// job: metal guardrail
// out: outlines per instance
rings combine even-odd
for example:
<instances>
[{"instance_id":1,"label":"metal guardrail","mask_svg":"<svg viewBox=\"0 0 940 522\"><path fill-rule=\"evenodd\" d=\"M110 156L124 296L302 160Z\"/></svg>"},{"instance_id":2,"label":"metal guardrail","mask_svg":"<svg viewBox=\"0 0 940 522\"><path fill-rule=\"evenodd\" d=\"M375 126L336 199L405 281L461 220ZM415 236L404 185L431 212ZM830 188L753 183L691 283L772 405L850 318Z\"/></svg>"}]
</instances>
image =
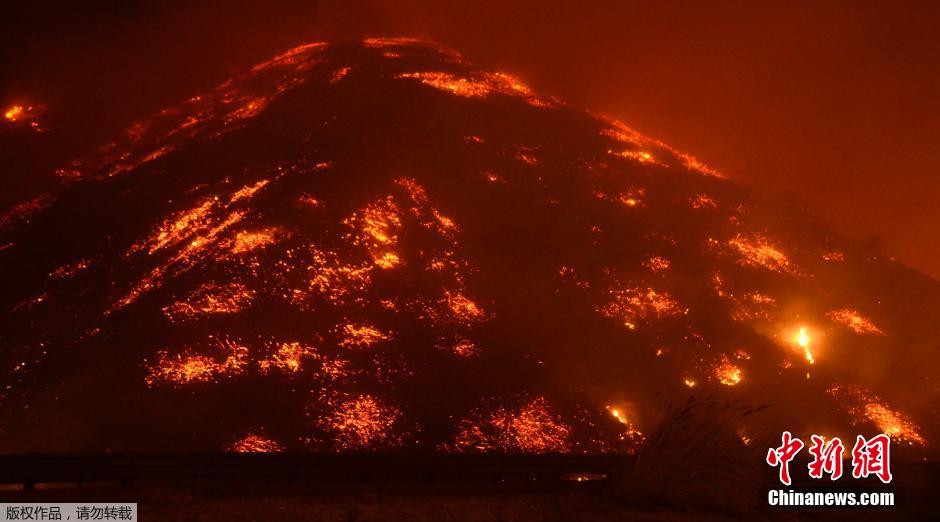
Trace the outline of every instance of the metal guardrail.
<instances>
[{"instance_id":1,"label":"metal guardrail","mask_svg":"<svg viewBox=\"0 0 940 522\"><path fill-rule=\"evenodd\" d=\"M339 455L281 453L271 454L208 453L202 454L158 454L116 453L112 454L33 454L0 456L0 484L20 484L29 489L39 483L77 483L101 481L120 481L127 484L137 481L201 479L205 480L262 479L356 481L423 480L439 481L456 480L487 481L521 479L550 480L604 479L617 467L630 462L630 457L606 455L595 456L573 455L470 455L345 454Z\"/></svg>"}]
</instances>

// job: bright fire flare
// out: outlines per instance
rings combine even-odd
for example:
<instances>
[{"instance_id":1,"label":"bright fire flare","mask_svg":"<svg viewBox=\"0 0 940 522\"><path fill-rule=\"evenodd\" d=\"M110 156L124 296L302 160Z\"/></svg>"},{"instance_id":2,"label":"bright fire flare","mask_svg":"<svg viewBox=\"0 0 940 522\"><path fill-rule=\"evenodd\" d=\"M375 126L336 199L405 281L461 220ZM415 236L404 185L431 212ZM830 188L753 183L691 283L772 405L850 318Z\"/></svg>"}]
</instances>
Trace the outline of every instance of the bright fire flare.
<instances>
[{"instance_id":1,"label":"bright fire flare","mask_svg":"<svg viewBox=\"0 0 940 522\"><path fill-rule=\"evenodd\" d=\"M801 326L794 340L797 345L802 349L805 359L811 364L815 364L815 358L810 348L811 341L808 328L804 326Z\"/></svg>"},{"instance_id":2,"label":"bright fire flare","mask_svg":"<svg viewBox=\"0 0 940 522\"><path fill-rule=\"evenodd\" d=\"M14 122L18 120L23 114L26 109L19 105L14 105L7 110L4 114L4 116L8 121Z\"/></svg>"},{"instance_id":3,"label":"bright fire flare","mask_svg":"<svg viewBox=\"0 0 940 522\"><path fill-rule=\"evenodd\" d=\"M619 409L615 407L608 407L608 410L613 417L618 421L623 424L629 424L628 420L624 413Z\"/></svg>"}]
</instances>

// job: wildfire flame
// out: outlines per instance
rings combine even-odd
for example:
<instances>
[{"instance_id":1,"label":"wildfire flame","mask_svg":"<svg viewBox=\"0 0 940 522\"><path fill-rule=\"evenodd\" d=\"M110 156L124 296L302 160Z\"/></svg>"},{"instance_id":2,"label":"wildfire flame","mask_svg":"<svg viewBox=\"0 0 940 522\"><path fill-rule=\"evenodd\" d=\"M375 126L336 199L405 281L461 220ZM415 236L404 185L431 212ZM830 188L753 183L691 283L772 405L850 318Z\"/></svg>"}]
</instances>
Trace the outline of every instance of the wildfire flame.
<instances>
[{"instance_id":1,"label":"wildfire flame","mask_svg":"<svg viewBox=\"0 0 940 522\"><path fill-rule=\"evenodd\" d=\"M5 111L4 116L8 121L14 122L21 118L26 110L23 106L18 105L14 105Z\"/></svg>"},{"instance_id":2,"label":"wildfire flame","mask_svg":"<svg viewBox=\"0 0 940 522\"><path fill-rule=\"evenodd\" d=\"M805 358L809 364L815 364L815 358L810 348L811 338L810 340L809 329L805 326L801 326L798 331L794 339L794 341L802 351Z\"/></svg>"}]
</instances>

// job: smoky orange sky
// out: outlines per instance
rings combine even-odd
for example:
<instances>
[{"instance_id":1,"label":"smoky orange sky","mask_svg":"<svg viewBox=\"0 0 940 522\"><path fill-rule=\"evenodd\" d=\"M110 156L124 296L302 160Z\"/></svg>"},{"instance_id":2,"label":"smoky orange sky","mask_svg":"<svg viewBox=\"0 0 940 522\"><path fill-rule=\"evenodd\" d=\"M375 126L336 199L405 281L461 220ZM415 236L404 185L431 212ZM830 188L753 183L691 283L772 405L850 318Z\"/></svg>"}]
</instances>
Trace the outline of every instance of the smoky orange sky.
<instances>
[{"instance_id":1,"label":"smoky orange sky","mask_svg":"<svg viewBox=\"0 0 940 522\"><path fill-rule=\"evenodd\" d=\"M138 117L178 102L283 49L306 41L380 35L425 37L452 46L477 63L517 74L537 89L578 105L616 116L642 132L697 156L729 177L759 191L801 201L825 222L849 236L866 240L909 265L940 279L940 36L940 2L607 2L451 2L410 0L246 2L200 1L186 2L85 2L67 7L41 1L5 13L0 60L0 104L28 102L47 106L52 145L11 151L10 165L35 154L43 157L29 169L4 169L3 200L43 185L46 168L103 141Z\"/></svg>"}]
</instances>

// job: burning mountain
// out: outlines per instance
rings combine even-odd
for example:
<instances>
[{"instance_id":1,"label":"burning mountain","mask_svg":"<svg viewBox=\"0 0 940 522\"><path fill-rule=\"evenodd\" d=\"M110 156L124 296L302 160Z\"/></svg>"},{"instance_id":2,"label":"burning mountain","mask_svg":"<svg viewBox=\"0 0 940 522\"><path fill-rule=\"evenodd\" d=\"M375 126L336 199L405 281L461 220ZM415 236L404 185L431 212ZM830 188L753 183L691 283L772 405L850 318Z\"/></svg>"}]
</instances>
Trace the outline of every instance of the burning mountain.
<instances>
[{"instance_id":1,"label":"burning mountain","mask_svg":"<svg viewBox=\"0 0 940 522\"><path fill-rule=\"evenodd\" d=\"M739 431L743 440L782 429L852 439L855 433L886 432L908 451L924 453L937 435L937 357L940 317L939 283L832 233L795 204L758 197L698 162L621 124L538 94L510 75L478 70L451 50L414 41L377 39L336 45L317 43L294 48L209 91L133 125L122 138L59 170L62 188L16 206L0 218L0 272L3 276L0 403L0 450L6 452L131 450L553 452L631 452L671 405L710 394L769 408Z\"/></svg>"}]
</instances>

